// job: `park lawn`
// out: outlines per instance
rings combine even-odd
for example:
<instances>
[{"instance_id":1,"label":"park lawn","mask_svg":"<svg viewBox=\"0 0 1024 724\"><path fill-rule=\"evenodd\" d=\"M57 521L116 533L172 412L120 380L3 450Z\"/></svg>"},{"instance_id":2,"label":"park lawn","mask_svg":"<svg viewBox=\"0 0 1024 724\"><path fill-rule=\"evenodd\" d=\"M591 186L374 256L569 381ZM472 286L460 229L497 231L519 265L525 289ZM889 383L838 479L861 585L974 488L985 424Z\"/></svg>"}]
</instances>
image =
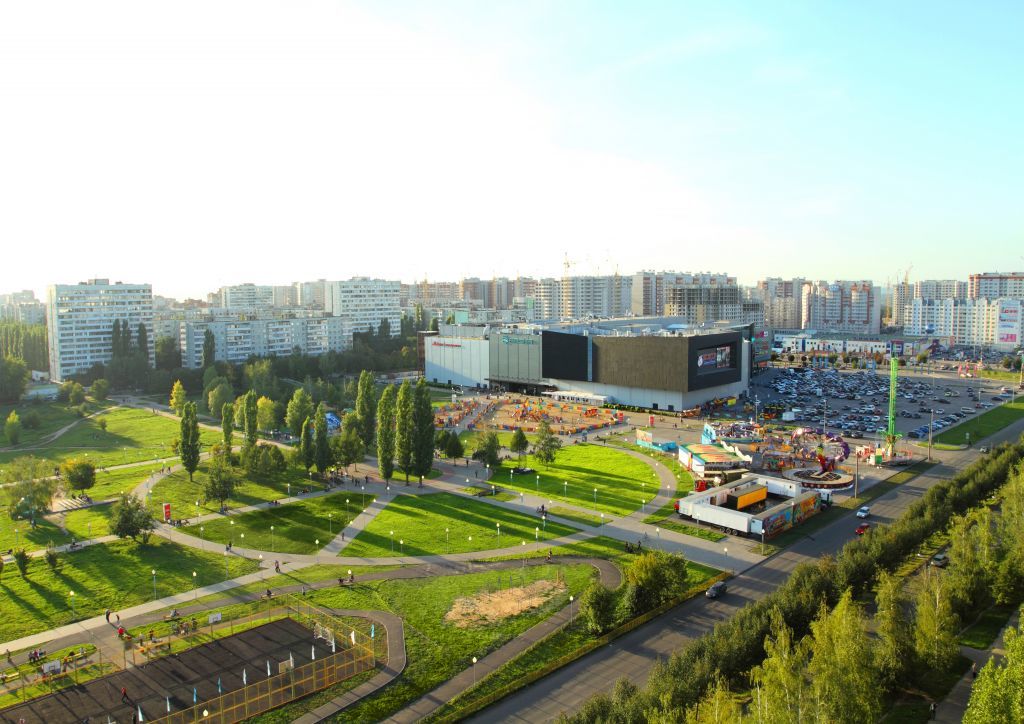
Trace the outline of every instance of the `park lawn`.
<instances>
[{"instance_id":1,"label":"park lawn","mask_svg":"<svg viewBox=\"0 0 1024 724\"><path fill-rule=\"evenodd\" d=\"M986 650L993 644L1003 627L1005 627L1017 607L1011 606L993 606L983 612L965 629L961 633L959 637L959 644L979 650Z\"/></svg>"},{"instance_id":2,"label":"park lawn","mask_svg":"<svg viewBox=\"0 0 1024 724\"><path fill-rule=\"evenodd\" d=\"M77 407L64 403L55 402L29 401L24 401L14 405L8 404L0 405L0 417L5 421L12 410L16 410L23 423L18 449L30 446L39 440L67 425L83 419L77 412ZM84 403L87 415L112 405L108 402L97 403L89 399ZM24 426L25 415L31 411L39 416L40 424L36 429L30 429ZM0 447L8 447L8 442L5 437L0 436Z\"/></svg>"},{"instance_id":3,"label":"park lawn","mask_svg":"<svg viewBox=\"0 0 1024 724\"><path fill-rule=\"evenodd\" d=\"M104 504L76 510L65 514L64 522L68 535L79 541L102 537L110 534L110 521L113 514L114 504Z\"/></svg>"},{"instance_id":4,"label":"park lawn","mask_svg":"<svg viewBox=\"0 0 1024 724\"><path fill-rule=\"evenodd\" d=\"M5 509L0 515L0 551L5 552L10 549L18 549L23 548L27 551L43 549L51 542L57 546L70 542L70 536L61 531L58 519L52 515L42 518L37 518L34 528L26 519L11 520ZM9 562L12 571L14 564Z\"/></svg>"},{"instance_id":5,"label":"park lawn","mask_svg":"<svg viewBox=\"0 0 1024 724\"><path fill-rule=\"evenodd\" d=\"M346 508L345 500L353 497L351 492L344 492L308 499L229 517L224 517L184 528L185 532L197 537L201 535L207 540L225 543L231 540L240 547L273 552L306 554L311 555L331 541L360 510L358 497ZM274 525L273 535L269 528ZM320 541L319 547L314 543Z\"/></svg>"},{"instance_id":6,"label":"park lawn","mask_svg":"<svg viewBox=\"0 0 1024 724\"><path fill-rule=\"evenodd\" d=\"M85 491L94 501L106 500L118 498L121 492L130 493L140 484L147 481L152 474L160 470L161 463L147 463L126 467L96 471L96 480L94 486ZM174 464L179 463L179 458L175 457L168 461ZM73 493L78 491L69 491Z\"/></svg>"},{"instance_id":7,"label":"park lawn","mask_svg":"<svg viewBox=\"0 0 1024 724\"><path fill-rule=\"evenodd\" d=\"M171 441L180 435L180 426L177 420L139 409L117 408L81 422L54 440L34 447L20 444L16 452L0 452L0 464L15 457L28 454L58 463L70 458L81 457L101 467L172 457ZM221 439L220 431L200 428L201 442L205 448ZM102 430L97 422L101 419L106 420L107 430Z\"/></svg>"},{"instance_id":8,"label":"park lawn","mask_svg":"<svg viewBox=\"0 0 1024 724\"><path fill-rule=\"evenodd\" d=\"M626 438L613 435L603 440L606 444L631 450L642 454L663 465L671 471L677 482L675 492L667 505L668 510L665 514L673 510L672 504L674 499L693 491L694 479L690 472L680 464L678 458L668 454L658 453L630 442ZM665 505L650 517L658 516L666 507Z\"/></svg>"},{"instance_id":9,"label":"park lawn","mask_svg":"<svg viewBox=\"0 0 1024 724\"><path fill-rule=\"evenodd\" d=\"M950 444L961 444L965 442L968 432L972 443L978 443L984 438L1003 429L1024 417L1024 399L1020 399L1012 403L1008 402L997 406L976 417L967 420L932 437L934 442Z\"/></svg>"},{"instance_id":10,"label":"park lawn","mask_svg":"<svg viewBox=\"0 0 1024 724\"><path fill-rule=\"evenodd\" d=\"M408 664L396 681L345 710L345 721L381 721L466 668L472 667L472 657L481 658L567 605L570 593L578 597L597 573L591 565L564 565L540 565L519 569L425 579L374 581L354 587L322 589L307 595L313 602L325 607L356 609L387 609L402 617L404 622ZM461 628L445 621L444 617L456 599L474 595L498 587L507 588L510 574L516 586L543 579L554 580L560 571L567 587L538 608L486 625ZM255 722L291 722L311 705L301 701L258 717Z\"/></svg>"},{"instance_id":11,"label":"park lawn","mask_svg":"<svg viewBox=\"0 0 1024 724\"><path fill-rule=\"evenodd\" d=\"M599 445L578 444L566 446L559 450L553 463L549 465L539 462L532 454L524 459L523 466L534 468L538 473L516 476L511 475L512 468L519 465L518 461L504 461L492 476L492 482L507 488L513 488L527 493L574 504L592 510L624 516L641 507L643 501L652 498L657 492L659 484L656 474L648 464L624 452Z\"/></svg>"},{"instance_id":12,"label":"park lawn","mask_svg":"<svg viewBox=\"0 0 1024 724\"><path fill-rule=\"evenodd\" d=\"M197 513L196 504L198 500L200 514L220 512L219 502L205 500L204 487L207 477L208 461L202 461L190 482L187 471L179 469L163 478L152 487L148 502L150 510L162 520L162 504L171 503L172 517L187 519L194 517ZM289 494L298 495L304 488L317 492L325 489L319 481L311 480L302 468L290 465L283 471L265 476L247 472L241 467L234 468L238 481L233 496L225 502L230 509L253 505L283 498Z\"/></svg>"},{"instance_id":13,"label":"park lawn","mask_svg":"<svg viewBox=\"0 0 1024 724\"><path fill-rule=\"evenodd\" d=\"M576 529L549 521L543 528L540 519L478 500L449 493L439 493L421 496L397 496L338 554L344 557L384 557L404 555L417 556L478 551L520 545L521 541L549 540L576 533ZM501 532L498 536L498 522Z\"/></svg>"},{"instance_id":14,"label":"park lawn","mask_svg":"<svg viewBox=\"0 0 1024 724\"><path fill-rule=\"evenodd\" d=\"M681 522L677 515L673 513L663 519L655 521L645 521L656 525L664 529L714 542L727 538L727 536L709 529L691 525Z\"/></svg>"},{"instance_id":15,"label":"park lawn","mask_svg":"<svg viewBox=\"0 0 1024 724\"><path fill-rule=\"evenodd\" d=\"M559 506L554 506L548 509L550 514L570 521L577 524L596 527L613 520L610 516L603 516L597 515Z\"/></svg>"},{"instance_id":16,"label":"park lawn","mask_svg":"<svg viewBox=\"0 0 1024 724\"><path fill-rule=\"evenodd\" d=\"M464 445L466 454L470 455L476 450L483 435L492 431L486 430L467 430L460 433L460 438ZM504 448L508 448L514 433L506 431L493 431L497 435L500 445ZM531 445L536 441L536 433L526 433L526 438Z\"/></svg>"},{"instance_id":17,"label":"park lawn","mask_svg":"<svg viewBox=\"0 0 1024 724\"><path fill-rule=\"evenodd\" d=\"M54 571L41 559L32 559L24 579L13 565L7 566L0 581L0 640L5 642L72 622L68 591L75 591L75 609L78 619L101 615L106 608L117 609L128 607L153 599L153 568L157 571L157 596L164 596L192 589L194 570L196 585L203 586L224 580L225 564L230 579L256 570L256 562L236 556L221 556L178 545L153 537L147 546L125 541L90 546L74 553L60 555L58 570Z\"/></svg>"}]
</instances>

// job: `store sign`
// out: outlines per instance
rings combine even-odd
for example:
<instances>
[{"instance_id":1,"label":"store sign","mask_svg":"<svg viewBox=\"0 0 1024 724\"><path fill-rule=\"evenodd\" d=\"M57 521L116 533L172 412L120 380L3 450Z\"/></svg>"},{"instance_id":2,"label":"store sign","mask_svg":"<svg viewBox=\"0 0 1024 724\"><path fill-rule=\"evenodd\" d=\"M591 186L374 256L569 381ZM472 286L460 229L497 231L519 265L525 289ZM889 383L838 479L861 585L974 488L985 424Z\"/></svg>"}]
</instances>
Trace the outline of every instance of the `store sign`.
<instances>
[{"instance_id":1,"label":"store sign","mask_svg":"<svg viewBox=\"0 0 1024 724\"><path fill-rule=\"evenodd\" d=\"M431 343L433 347L462 348L462 345L459 343L453 343L434 341Z\"/></svg>"},{"instance_id":2,"label":"store sign","mask_svg":"<svg viewBox=\"0 0 1024 724\"><path fill-rule=\"evenodd\" d=\"M1020 307L1001 304L999 310L996 332L996 341L1000 344L1018 344L1020 340Z\"/></svg>"},{"instance_id":3,"label":"store sign","mask_svg":"<svg viewBox=\"0 0 1024 724\"><path fill-rule=\"evenodd\" d=\"M536 345L540 343L536 337L529 336L507 335L502 335L501 340L502 344L509 345L511 344L516 345Z\"/></svg>"}]
</instances>

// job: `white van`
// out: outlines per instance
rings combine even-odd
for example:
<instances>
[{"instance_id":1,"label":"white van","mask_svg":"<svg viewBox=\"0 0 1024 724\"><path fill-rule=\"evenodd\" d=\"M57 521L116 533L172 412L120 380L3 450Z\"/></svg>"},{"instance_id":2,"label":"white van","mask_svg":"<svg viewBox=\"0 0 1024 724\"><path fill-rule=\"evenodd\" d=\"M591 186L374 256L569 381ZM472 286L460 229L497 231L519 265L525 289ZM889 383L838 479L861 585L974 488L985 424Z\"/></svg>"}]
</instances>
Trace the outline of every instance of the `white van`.
<instances>
[{"instance_id":1,"label":"white van","mask_svg":"<svg viewBox=\"0 0 1024 724\"><path fill-rule=\"evenodd\" d=\"M976 411L972 408L968 407L962 407L961 409L960 407L960 412L966 415L969 415L974 413Z\"/></svg>"}]
</instances>

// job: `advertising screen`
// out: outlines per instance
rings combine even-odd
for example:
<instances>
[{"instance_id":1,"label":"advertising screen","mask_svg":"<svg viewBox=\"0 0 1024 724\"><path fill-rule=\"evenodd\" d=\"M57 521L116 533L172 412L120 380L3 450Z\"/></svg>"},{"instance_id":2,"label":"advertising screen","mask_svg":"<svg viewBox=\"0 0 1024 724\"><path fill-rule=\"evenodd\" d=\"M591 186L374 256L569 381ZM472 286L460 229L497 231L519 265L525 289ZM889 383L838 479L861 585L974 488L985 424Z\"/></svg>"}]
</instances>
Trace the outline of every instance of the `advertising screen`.
<instances>
[{"instance_id":1,"label":"advertising screen","mask_svg":"<svg viewBox=\"0 0 1024 724\"><path fill-rule=\"evenodd\" d=\"M996 334L996 341L1000 344L1010 344L1017 345L1020 341L1019 335L1020 329L1020 307L1015 305L1009 305L1004 303L1000 305L998 316Z\"/></svg>"},{"instance_id":2,"label":"advertising screen","mask_svg":"<svg viewBox=\"0 0 1024 724\"><path fill-rule=\"evenodd\" d=\"M732 345L724 345L713 348L707 348L699 350L697 356L697 371L698 375L703 375L718 372L733 367Z\"/></svg>"}]
</instances>

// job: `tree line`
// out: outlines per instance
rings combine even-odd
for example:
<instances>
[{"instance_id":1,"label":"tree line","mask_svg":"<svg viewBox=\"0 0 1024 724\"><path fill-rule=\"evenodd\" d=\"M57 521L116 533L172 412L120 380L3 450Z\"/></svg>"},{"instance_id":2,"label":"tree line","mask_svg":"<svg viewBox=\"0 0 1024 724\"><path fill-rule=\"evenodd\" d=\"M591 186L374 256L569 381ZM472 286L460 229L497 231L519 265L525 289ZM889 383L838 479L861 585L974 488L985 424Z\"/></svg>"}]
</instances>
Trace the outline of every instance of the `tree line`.
<instances>
[{"instance_id":1,"label":"tree line","mask_svg":"<svg viewBox=\"0 0 1024 724\"><path fill-rule=\"evenodd\" d=\"M12 357L22 360L30 370L49 371L49 366L47 332L44 324L32 325L19 322L5 321L0 323L0 358Z\"/></svg>"}]
</instances>

